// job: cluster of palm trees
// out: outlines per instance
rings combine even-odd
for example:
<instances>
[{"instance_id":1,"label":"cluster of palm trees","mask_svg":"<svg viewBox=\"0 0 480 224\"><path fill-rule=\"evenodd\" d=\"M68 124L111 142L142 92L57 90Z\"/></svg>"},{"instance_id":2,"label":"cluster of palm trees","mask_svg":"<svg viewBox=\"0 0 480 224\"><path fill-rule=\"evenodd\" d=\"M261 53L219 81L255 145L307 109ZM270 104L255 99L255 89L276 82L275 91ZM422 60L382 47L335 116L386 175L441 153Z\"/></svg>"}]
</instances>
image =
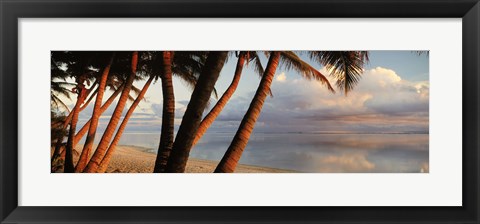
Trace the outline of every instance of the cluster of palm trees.
<instances>
[{"instance_id":1,"label":"cluster of palm trees","mask_svg":"<svg viewBox=\"0 0 480 224\"><path fill-rule=\"evenodd\" d=\"M267 96L271 94L270 87L279 66L295 70L306 78L321 82L331 93L335 92L327 77L312 65L304 61L301 57L308 57L316 64L325 66L336 83L337 88L347 93L352 90L362 74L364 65L368 60L368 52L362 51L220 51L180 51L108 52L56 51L51 53L52 148L54 148L51 160L53 173L62 167L65 173L80 172L105 172L129 119L143 98L152 82L160 80L163 94L163 108L160 138L157 156L153 169L154 173L171 172L184 172L190 151L201 138L223 109L235 92L241 77L244 66L251 63L261 79L260 83L231 143L214 172L234 172L253 130ZM175 104L174 87L172 81L174 75L181 78L193 91L178 131L175 137L174 130ZM236 69L230 85L204 117L204 113L211 98L218 96L214 86L228 57L237 59ZM100 117L111 105L119 97L107 126L94 151L93 147ZM90 119L81 129L77 128L79 114L93 101L93 111ZM77 163L73 162L73 151L86 133L87 135ZM76 99L73 108L69 108L61 99L66 97ZM147 80L140 90L132 84L137 80ZM263 68L260 57L263 53L269 60ZM122 121L122 114L129 100L132 101ZM105 102L105 91L114 91Z\"/></svg>"}]
</instances>

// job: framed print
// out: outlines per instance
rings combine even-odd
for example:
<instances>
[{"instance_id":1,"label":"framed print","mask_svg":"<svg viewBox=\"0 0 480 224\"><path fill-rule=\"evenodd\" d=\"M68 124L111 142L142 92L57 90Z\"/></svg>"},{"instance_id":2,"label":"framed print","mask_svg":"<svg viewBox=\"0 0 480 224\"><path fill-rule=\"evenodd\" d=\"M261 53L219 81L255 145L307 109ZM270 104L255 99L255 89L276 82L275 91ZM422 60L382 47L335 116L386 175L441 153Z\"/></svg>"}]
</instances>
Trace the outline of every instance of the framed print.
<instances>
[{"instance_id":1,"label":"framed print","mask_svg":"<svg viewBox=\"0 0 480 224\"><path fill-rule=\"evenodd\" d=\"M194 223L198 222L227 223L479 223L478 89L479 83L479 5L478 1L290 1L125 1L20 1L1 2L1 136L1 223Z\"/></svg>"}]
</instances>

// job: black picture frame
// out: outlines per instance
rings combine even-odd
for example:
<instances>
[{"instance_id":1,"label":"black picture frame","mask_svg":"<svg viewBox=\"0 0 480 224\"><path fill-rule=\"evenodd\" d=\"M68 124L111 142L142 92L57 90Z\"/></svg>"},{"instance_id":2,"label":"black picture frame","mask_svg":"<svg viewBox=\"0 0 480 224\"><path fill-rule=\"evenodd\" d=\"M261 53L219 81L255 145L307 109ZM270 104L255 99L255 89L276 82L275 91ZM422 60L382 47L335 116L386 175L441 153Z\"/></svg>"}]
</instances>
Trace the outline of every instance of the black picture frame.
<instances>
[{"instance_id":1,"label":"black picture frame","mask_svg":"<svg viewBox=\"0 0 480 224\"><path fill-rule=\"evenodd\" d=\"M121 0L117 1L71 0L0 0L1 28L0 123L0 193L0 213L1 223L473 223L480 223L479 212L479 169L480 159L478 151L479 121L479 59L480 5L477 0L259 0ZM355 18L462 18L462 45L463 143L463 197L463 206L459 207L30 207L18 206L18 101L18 18L72 18L80 17L93 18L176 17L209 17L216 18L237 17L260 18L312 18L316 17Z\"/></svg>"}]
</instances>

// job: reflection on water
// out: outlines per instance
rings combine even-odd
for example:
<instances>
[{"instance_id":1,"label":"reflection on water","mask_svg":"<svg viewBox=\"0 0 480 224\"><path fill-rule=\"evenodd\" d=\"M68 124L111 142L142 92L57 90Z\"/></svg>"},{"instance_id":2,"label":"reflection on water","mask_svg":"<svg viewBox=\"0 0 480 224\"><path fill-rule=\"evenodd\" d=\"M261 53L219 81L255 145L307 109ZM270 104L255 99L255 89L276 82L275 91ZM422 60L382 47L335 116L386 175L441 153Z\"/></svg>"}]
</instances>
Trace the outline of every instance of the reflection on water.
<instances>
[{"instance_id":1,"label":"reflection on water","mask_svg":"<svg viewBox=\"0 0 480 224\"><path fill-rule=\"evenodd\" d=\"M394 173L401 172L429 172L429 134L315 134L293 133L278 134L268 133L253 133L248 145L239 163L245 164L293 170L304 172L315 172L332 173L345 172L349 173L354 172ZM219 161L228 147L235 133L207 133L191 152L191 158L195 158ZM125 133L119 144L139 146L152 149L155 153L159 142L159 134L139 134Z\"/></svg>"}]
</instances>

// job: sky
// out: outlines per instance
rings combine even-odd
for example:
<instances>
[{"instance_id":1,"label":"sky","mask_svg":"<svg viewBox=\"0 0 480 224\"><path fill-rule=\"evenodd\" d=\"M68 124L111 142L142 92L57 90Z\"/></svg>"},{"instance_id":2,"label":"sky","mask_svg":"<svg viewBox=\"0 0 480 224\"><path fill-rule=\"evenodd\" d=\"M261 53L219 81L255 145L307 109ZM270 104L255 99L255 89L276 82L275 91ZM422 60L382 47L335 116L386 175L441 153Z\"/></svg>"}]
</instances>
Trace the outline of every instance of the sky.
<instances>
[{"instance_id":1,"label":"sky","mask_svg":"<svg viewBox=\"0 0 480 224\"><path fill-rule=\"evenodd\" d=\"M267 97L261 114L256 124L254 132L283 132L341 133L345 132L364 133L394 133L415 132L428 133L429 121L429 54L418 55L411 51L370 51L370 62L365 67L364 72L357 86L346 97L338 88L334 94L328 91L325 86L317 81L304 79L296 71L284 69L280 64L271 87L273 97ZM235 132L252 99L260 80L259 75L254 73L253 66L247 66L244 70L237 90L208 132ZM159 80L151 86L130 120L125 133L159 133L161 125L162 103L161 84ZM175 121L177 130L191 95L192 90L187 88L178 78L174 78L174 83L176 106L176 116ZM219 97L226 89L232 80L237 59L231 56L223 68L216 86ZM99 132L107 125L110 116L114 109L112 105L101 117L99 125ZM84 123L90 118L93 105L92 103L80 114L79 123ZM321 65L312 62L307 58L303 58L328 77L333 87L335 82L328 76L328 72ZM133 83L140 89L145 82L140 81ZM262 65L266 66L267 59L262 55ZM210 107L215 104L216 100L213 96L210 102ZM209 107L203 114L208 113ZM111 93L107 93L106 100ZM66 104L73 105L73 101Z\"/></svg>"}]
</instances>

